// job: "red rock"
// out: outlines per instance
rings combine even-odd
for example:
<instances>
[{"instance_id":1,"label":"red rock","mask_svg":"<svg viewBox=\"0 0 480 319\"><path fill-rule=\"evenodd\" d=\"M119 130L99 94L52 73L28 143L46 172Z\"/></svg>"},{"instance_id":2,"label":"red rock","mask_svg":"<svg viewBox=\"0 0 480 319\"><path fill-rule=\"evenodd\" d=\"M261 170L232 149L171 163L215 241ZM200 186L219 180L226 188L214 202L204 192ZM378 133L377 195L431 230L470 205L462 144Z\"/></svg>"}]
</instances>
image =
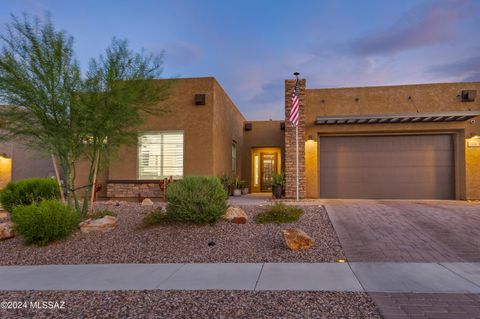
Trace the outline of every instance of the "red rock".
<instances>
[{"instance_id":1,"label":"red rock","mask_svg":"<svg viewBox=\"0 0 480 319\"><path fill-rule=\"evenodd\" d=\"M310 236L300 229L296 228L290 228L282 231L286 246L290 249L294 251L301 250L306 250L312 247L314 243L314 240Z\"/></svg>"},{"instance_id":2,"label":"red rock","mask_svg":"<svg viewBox=\"0 0 480 319\"><path fill-rule=\"evenodd\" d=\"M10 222L3 222L5 223L0 223L0 240L4 240L6 239L13 238L15 235L13 229L13 224Z\"/></svg>"},{"instance_id":3,"label":"red rock","mask_svg":"<svg viewBox=\"0 0 480 319\"><path fill-rule=\"evenodd\" d=\"M233 223L238 224L245 224L248 220L248 216L240 207L229 206L223 218Z\"/></svg>"}]
</instances>

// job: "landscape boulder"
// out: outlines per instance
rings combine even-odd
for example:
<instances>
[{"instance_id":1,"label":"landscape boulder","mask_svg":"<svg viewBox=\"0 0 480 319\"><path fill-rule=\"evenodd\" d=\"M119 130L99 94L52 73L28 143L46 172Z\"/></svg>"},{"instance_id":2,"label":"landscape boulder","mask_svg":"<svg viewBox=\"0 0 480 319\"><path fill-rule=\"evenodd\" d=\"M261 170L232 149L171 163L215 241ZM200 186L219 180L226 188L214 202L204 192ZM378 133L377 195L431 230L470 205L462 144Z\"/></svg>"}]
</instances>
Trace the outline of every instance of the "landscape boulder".
<instances>
[{"instance_id":1,"label":"landscape boulder","mask_svg":"<svg viewBox=\"0 0 480 319\"><path fill-rule=\"evenodd\" d=\"M13 223L9 222L3 222L5 223L0 223L0 240L4 240L6 239L13 238L15 235L13 229Z\"/></svg>"},{"instance_id":2,"label":"landscape boulder","mask_svg":"<svg viewBox=\"0 0 480 319\"><path fill-rule=\"evenodd\" d=\"M286 246L290 249L294 251L301 250L306 250L312 247L314 243L314 240L310 236L300 229L296 228L291 228L282 230L283 236Z\"/></svg>"},{"instance_id":3,"label":"landscape boulder","mask_svg":"<svg viewBox=\"0 0 480 319\"><path fill-rule=\"evenodd\" d=\"M88 219L81 223L80 224L80 229L82 233L99 232L106 232L116 228L118 222L118 218L113 216L108 216L108 215L104 217L99 219Z\"/></svg>"},{"instance_id":4,"label":"landscape boulder","mask_svg":"<svg viewBox=\"0 0 480 319\"><path fill-rule=\"evenodd\" d=\"M143 206L152 206L153 204L152 200L148 198L147 198L143 199L143 200L141 204Z\"/></svg>"},{"instance_id":5,"label":"landscape boulder","mask_svg":"<svg viewBox=\"0 0 480 319\"><path fill-rule=\"evenodd\" d=\"M240 224L244 224L246 223L248 219L248 215L239 207L229 206L223 218L233 223Z\"/></svg>"}]
</instances>

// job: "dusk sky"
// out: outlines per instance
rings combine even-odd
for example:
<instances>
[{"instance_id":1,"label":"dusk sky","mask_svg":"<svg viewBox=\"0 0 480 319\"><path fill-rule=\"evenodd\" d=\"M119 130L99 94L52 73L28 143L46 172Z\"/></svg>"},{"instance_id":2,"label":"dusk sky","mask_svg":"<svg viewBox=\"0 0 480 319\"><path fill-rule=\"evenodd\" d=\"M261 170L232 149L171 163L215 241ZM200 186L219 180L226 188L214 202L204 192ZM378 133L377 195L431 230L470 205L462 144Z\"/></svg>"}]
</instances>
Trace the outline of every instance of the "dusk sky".
<instances>
[{"instance_id":1,"label":"dusk sky","mask_svg":"<svg viewBox=\"0 0 480 319\"><path fill-rule=\"evenodd\" d=\"M193 1L174 0L170 1L114 1L82 0L76 1L54 0L0 0L0 33L12 14L44 15L47 11L51 13L55 26L65 30L75 38L75 50L82 67L86 67L90 58L102 53L113 37L127 38L132 48L158 52L165 50L165 66L164 77L192 77L215 76L248 120L265 119L282 119L284 106L284 82L296 70L306 79L308 88L363 86L462 81L480 81L480 0L427 1L417 0L387 1L348 0L338 1Z\"/></svg>"}]
</instances>

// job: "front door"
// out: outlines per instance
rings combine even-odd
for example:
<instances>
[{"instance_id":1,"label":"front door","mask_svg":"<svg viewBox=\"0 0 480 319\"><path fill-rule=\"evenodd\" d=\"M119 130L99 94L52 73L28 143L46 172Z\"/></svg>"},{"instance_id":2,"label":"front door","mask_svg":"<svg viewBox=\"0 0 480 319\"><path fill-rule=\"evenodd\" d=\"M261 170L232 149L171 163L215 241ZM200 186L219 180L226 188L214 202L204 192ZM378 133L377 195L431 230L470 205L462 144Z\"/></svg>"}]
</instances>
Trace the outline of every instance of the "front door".
<instances>
[{"instance_id":1,"label":"front door","mask_svg":"<svg viewBox=\"0 0 480 319\"><path fill-rule=\"evenodd\" d=\"M261 173L260 186L262 192L266 192L271 191L271 185L272 175L274 172L277 173L277 153L260 153L260 157L261 159L260 164Z\"/></svg>"}]
</instances>

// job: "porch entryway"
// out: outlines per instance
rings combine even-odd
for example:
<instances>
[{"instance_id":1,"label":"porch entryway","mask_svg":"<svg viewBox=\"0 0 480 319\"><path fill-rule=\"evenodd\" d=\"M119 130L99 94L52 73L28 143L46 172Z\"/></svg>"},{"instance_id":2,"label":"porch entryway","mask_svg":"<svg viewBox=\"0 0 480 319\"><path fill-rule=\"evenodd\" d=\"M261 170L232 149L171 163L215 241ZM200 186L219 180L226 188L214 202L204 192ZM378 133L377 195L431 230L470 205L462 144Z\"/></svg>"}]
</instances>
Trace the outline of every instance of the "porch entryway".
<instances>
[{"instance_id":1,"label":"porch entryway","mask_svg":"<svg viewBox=\"0 0 480 319\"><path fill-rule=\"evenodd\" d=\"M251 188L253 193L267 192L271 192L271 185L272 175L280 173L281 167L281 149L279 148L267 147L269 148L252 148L252 174L251 181L252 179L252 184Z\"/></svg>"}]
</instances>

